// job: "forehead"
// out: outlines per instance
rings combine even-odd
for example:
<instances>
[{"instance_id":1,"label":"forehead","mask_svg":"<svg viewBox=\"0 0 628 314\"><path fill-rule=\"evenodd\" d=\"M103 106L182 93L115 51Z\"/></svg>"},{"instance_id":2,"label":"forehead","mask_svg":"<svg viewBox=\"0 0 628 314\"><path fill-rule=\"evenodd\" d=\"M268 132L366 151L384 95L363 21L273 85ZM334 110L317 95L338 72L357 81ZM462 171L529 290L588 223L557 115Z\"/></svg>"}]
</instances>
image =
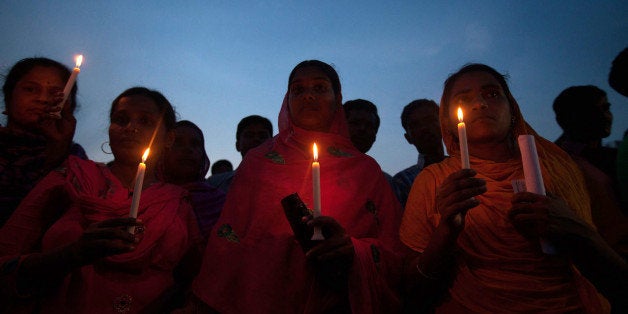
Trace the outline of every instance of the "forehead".
<instances>
[{"instance_id":1,"label":"forehead","mask_svg":"<svg viewBox=\"0 0 628 314\"><path fill-rule=\"evenodd\" d=\"M158 107L152 99L146 96L140 95L132 95L120 98L114 112L126 111L150 113L151 114L160 114L160 111Z\"/></svg>"},{"instance_id":2,"label":"forehead","mask_svg":"<svg viewBox=\"0 0 628 314\"><path fill-rule=\"evenodd\" d=\"M242 129L242 132L268 132L268 131L265 125L261 123L251 123L253 124L249 124Z\"/></svg>"},{"instance_id":3,"label":"forehead","mask_svg":"<svg viewBox=\"0 0 628 314\"><path fill-rule=\"evenodd\" d=\"M21 78L19 82L33 82L44 85L63 85L64 81L62 77L63 76L60 70L53 67L35 66Z\"/></svg>"},{"instance_id":4,"label":"forehead","mask_svg":"<svg viewBox=\"0 0 628 314\"><path fill-rule=\"evenodd\" d=\"M410 113L409 118L410 120L415 121L419 121L430 120L430 119L438 121L439 115L438 108L435 108L426 106L422 106L415 109Z\"/></svg>"},{"instance_id":5,"label":"forehead","mask_svg":"<svg viewBox=\"0 0 628 314\"><path fill-rule=\"evenodd\" d=\"M181 137L190 138L195 138L200 139L202 134L200 134L199 130L190 126L180 126L176 127L175 131L177 138Z\"/></svg>"},{"instance_id":6,"label":"forehead","mask_svg":"<svg viewBox=\"0 0 628 314\"><path fill-rule=\"evenodd\" d=\"M310 80L322 80L327 81L331 83L331 81L327 75L320 68L313 66L307 66L298 69L295 71L291 81L290 80L290 85L303 81Z\"/></svg>"},{"instance_id":7,"label":"forehead","mask_svg":"<svg viewBox=\"0 0 628 314\"><path fill-rule=\"evenodd\" d=\"M369 111L360 109L355 109L347 111L347 118L351 120L376 120L376 118L375 114Z\"/></svg>"},{"instance_id":8,"label":"forehead","mask_svg":"<svg viewBox=\"0 0 628 314\"><path fill-rule=\"evenodd\" d=\"M458 94L469 92L476 90L480 90L486 88L492 88L496 87L502 89L497 79L491 74L486 72L477 71L463 74L456 80L452 86L451 94L454 96Z\"/></svg>"}]
</instances>

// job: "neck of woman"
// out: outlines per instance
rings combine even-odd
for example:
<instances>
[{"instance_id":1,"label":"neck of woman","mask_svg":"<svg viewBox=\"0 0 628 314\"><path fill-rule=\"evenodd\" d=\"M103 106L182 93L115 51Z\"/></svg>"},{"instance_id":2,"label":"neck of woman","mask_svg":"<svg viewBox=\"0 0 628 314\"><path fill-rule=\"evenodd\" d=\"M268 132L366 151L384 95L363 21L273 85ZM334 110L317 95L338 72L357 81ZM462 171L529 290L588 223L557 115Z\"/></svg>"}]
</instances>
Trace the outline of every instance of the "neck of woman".
<instances>
[{"instance_id":1,"label":"neck of woman","mask_svg":"<svg viewBox=\"0 0 628 314\"><path fill-rule=\"evenodd\" d=\"M138 164L127 163L123 163L115 161L108 165L111 171L120 181L125 188L129 189L133 189L135 184L135 179L137 172ZM148 186L156 181L156 176L153 167L147 166L143 182L143 186Z\"/></svg>"},{"instance_id":2,"label":"neck of woman","mask_svg":"<svg viewBox=\"0 0 628 314\"><path fill-rule=\"evenodd\" d=\"M507 139L500 142L477 142L469 143L469 154L474 157L486 160L490 160L496 162L504 162L516 156L514 145Z\"/></svg>"}]
</instances>

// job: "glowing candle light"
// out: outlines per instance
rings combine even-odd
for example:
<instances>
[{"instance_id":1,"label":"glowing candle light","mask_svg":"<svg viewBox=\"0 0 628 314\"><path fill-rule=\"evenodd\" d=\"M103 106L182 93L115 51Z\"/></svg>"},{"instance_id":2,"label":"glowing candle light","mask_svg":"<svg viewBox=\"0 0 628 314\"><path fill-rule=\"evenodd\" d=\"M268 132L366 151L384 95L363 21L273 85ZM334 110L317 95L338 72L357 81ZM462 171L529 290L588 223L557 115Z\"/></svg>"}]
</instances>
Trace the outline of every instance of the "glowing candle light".
<instances>
[{"instance_id":1,"label":"glowing candle light","mask_svg":"<svg viewBox=\"0 0 628 314\"><path fill-rule=\"evenodd\" d=\"M313 156L312 169L313 191L313 217L319 217L321 214L321 202L320 179L320 165L318 161L318 150L315 142L313 145ZM311 240L323 240L324 238L319 227L314 228L314 233Z\"/></svg>"},{"instance_id":2,"label":"glowing candle light","mask_svg":"<svg viewBox=\"0 0 628 314\"><path fill-rule=\"evenodd\" d=\"M145 163L149 153L150 149L151 148L147 148L144 153L142 157L142 161L139 163L135 179L135 183L133 193L133 195L129 217L136 218L138 213L139 203L143 185L144 178L146 167ZM127 230L131 233L135 233L135 227L133 226Z\"/></svg>"},{"instance_id":3,"label":"glowing candle light","mask_svg":"<svg viewBox=\"0 0 628 314\"><path fill-rule=\"evenodd\" d=\"M457 126L458 128L458 134L462 164L462 169L470 169L470 165L468 149L467 140L466 130L466 126L463 120L463 113L461 108L459 106L457 113L458 118L459 122Z\"/></svg>"},{"instance_id":4,"label":"glowing candle light","mask_svg":"<svg viewBox=\"0 0 628 314\"><path fill-rule=\"evenodd\" d=\"M78 55L76 58L76 64L65 86L63 91L64 95L63 101L61 103L62 107L64 105L68 98L73 87L74 87L76 80L77 77L80 72L80 67L82 63L83 59L83 55Z\"/></svg>"}]
</instances>

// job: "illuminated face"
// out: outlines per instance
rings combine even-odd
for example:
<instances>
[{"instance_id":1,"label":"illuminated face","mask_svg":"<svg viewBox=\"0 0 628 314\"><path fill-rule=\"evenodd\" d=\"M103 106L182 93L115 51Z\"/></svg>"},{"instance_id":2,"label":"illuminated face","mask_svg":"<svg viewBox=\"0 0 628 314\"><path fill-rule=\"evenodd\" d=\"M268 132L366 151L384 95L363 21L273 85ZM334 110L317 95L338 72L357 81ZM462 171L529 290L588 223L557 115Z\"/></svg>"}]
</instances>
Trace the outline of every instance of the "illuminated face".
<instances>
[{"instance_id":1,"label":"illuminated face","mask_svg":"<svg viewBox=\"0 0 628 314\"><path fill-rule=\"evenodd\" d=\"M510 105L503 89L495 77L488 73L479 71L477 72L471 72L461 75L454 83L452 87L448 110L449 114L449 118L452 122L450 126L453 134L457 134L456 127L458 121L457 112L458 107L462 108L467 131L467 136L470 143L477 141L490 142L501 142L506 139L511 127L511 114Z\"/></svg>"},{"instance_id":2,"label":"illuminated face","mask_svg":"<svg viewBox=\"0 0 628 314\"><path fill-rule=\"evenodd\" d=\"M51 67L36 66L18 81L11 95L11 102L7 106L9 127L19 129L32 131L39 128L39 122L47 116L55 104L55 95L63 91L65 83L59 70Z\"/></svg>"},{"instance_id":3,"label":"illuminated face","mask_svg":"<svg viewBox=\"0 0 628 314\"><path fill-rule=\"evenodd\" d=\"M272 136L269 132L266 126L260 123L253 123L243 128L238 139L236 141L236 148L241 154L243 156L251 149L257 147Z\"/></svg>"},{"instance_id":4,"label":"illuminated face","mask_svg":"<svg viewBox=\"0 0 628 314\"><path fill-rule=\"evenodd\" d=\"M109 142L116 161L127 163L135 163L139 162L144 151L149 145L156 128L157 130L149 158L154 161L158 157L158 153L163 144L166 140L167 134L164 127L158 127L161 117L161 113L158 107L153 100L148 97L141 95L134 95L120 98L111 116L111 121L109 129Z\"/></svg>"},{"instance_id":5,"label":"illuminated face","mask_svg":"<svg viewBox=\"0 0 628 314\"><path fill-rule=\"evenodd\" d=\"M324 72L317 67L310 66L301 68L295 71L294 75L289 85L289 91L288 104L291 118L294 124L299 127L307 130L325 132L329 131L334 117L334 113L339 109L341 101L341 96L334 93L331 82Z\"/></svg>"}]
</instances>

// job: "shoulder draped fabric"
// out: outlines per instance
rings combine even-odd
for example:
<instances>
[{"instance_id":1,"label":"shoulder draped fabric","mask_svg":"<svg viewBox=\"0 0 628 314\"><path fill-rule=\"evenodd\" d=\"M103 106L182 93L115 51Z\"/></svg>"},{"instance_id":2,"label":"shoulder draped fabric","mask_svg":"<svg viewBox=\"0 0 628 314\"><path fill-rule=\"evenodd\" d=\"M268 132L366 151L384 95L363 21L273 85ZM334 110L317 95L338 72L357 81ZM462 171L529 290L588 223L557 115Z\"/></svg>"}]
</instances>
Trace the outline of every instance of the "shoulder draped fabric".
<instances>
[{"instance_id":1,"label":"shoulder draped fabric","mask_svg":"<svg viewBox=\"0 0 628 314\"><path fill-rule=\"evenodd\" d=\"M21 131L14 130L0 126L0 228L18 206L20 202L36 184L40 180L49 172L44 166L46 159L45 149L46 147L46 139L42 136ZM70 154L77 156L83 159L88 159L82 147L78 144L72 143Z\"/></svg>"},{"instance_id":2,"label":"shoulder draped fabric","mask_svg":"<svg viewBox=\"0 0 628 314\"><path fill-rule=\"evenodd\" d=\"M193 285L194 294L210 306L222 313L316 313L326 301L317 287L312 269L306 262L305 254L295 238L282 209L281 199L296 191L307 205L312 206L312 145L315 141L319 149L322 215L333 217L345 228L355 247L355 258L349 274L349 302L354 313L381 313L395 310L399 305L396 289L400 259L397 233L400 209L394 194L376 162L371 158L358 152L349 141L344 115L341 109L335 113L335 120L329 133L306 131L291 124L285 98L279 117L279 134L253 150L249 151L237 171L221 216L211 234L200 274Z\"/></svg>"},{"instance_id":3,"label":"shoulder draped fabric","mask_svg":"<svg viewBox=\"0 0 628 314\"><path fill-rule=\"evenodd\" d=\"M564 258L543 254L538 242L528 240L516 231L508 219L508 212L511 207L510 201L513 193L511 180L524 178L521 160L516 158L501 163L470 157L471 168L477 171L477 176L487 181L487 192L475 198L480 201L480 205L470 210L466 216L464 229L457 241L459 253L455 279L449 291L450 297L439 310L445 312L463 309L469 313L501 312L505 309L514 312L559 312L585 310L595 313L602 307L593 286ZM444 141L451 157L440 163L429 166L419 173L410 193L400 230L401 241L414 250L422 253L427 246L431 235L439 224L440 216L435 204L437 189L450 174L461 169L461 162L457 137L448 127L453 123L449 120L447 104L441 104L440 119ZM570 157L554 144L537 135L523 119L517 104L511 106L515 122L510 135L515 144L519 134L532 134L535 138L545 184L547 192L563 198L579 217L592 224L590 206L582 175Z\"/></svg>"},{"instance_id":4,"label":"shoulder draped fabric","mask_svg":"<svg viewBox=\"0 0 628 314\"><path fill-rule=\"evenodd\" d=\"M153 301L168 287L174 283L172 271L187 251L201 242L197 223L190 205L186 199L187 191L171 184L156 183L142 190L138 218L146 225L141 240L134 251L105 258L91 265L84 266L74 271L68 276L56 295L44 300L43 307L57 311L83 313L94 311L112 311L122 309L134 314ZM83 232L90 224L108 219L128 216L131 200L129 193L106 166L70 156L67 161L66 168L54 171L41 181L22 203L14 215L0 231L0 247L3 255L36 251L40 240L42 252L67 245L79 239ZM55 220L54 215L45 211L52 209L50 205L67 198L69 206L59 219Z\"/></svg>"}]
</instances>

